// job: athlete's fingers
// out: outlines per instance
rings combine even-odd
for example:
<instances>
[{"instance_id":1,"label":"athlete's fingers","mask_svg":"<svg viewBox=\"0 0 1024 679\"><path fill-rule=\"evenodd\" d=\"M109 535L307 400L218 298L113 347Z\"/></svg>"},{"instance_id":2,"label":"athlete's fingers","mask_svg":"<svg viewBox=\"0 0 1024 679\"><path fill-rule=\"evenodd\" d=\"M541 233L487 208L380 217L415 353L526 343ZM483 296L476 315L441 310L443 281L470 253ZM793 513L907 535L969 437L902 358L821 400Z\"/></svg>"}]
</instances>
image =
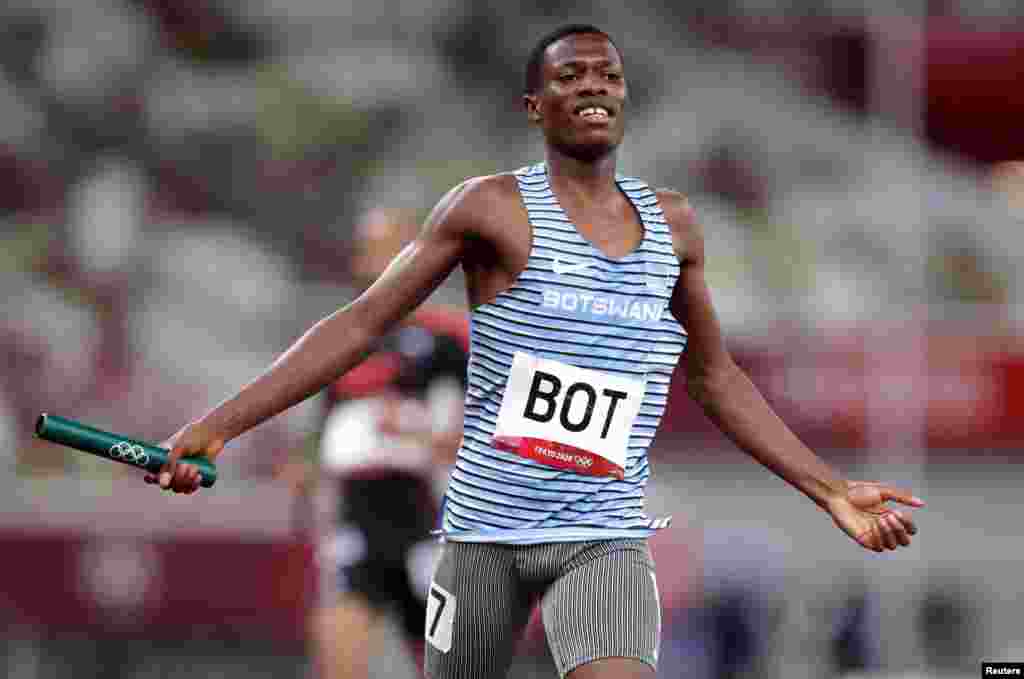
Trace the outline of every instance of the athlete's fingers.
<instances>
[{"instance_id":1,"label":"athlete's fingers","mask_svg":"<svg viewBox=\"0 0 1024 679\"><path fill-rule=\"evenodd\" d=\"M175 443L169 447L169 454L166 462L161 468L159 474L159 482L161 487L165 489L169 489L176 473L177 461L185 452L184 446Z\"/></svg>"},{"instance_id":2,"label":"athlete's fingers","mask_svg":"<svg viewBox=\"0 0 1024 679\"><path fill-rule=\"evenodd\" d=\"M857 542L866 548L876 552L881 552L884 550L880 545L880 539L877 528L872 521L872 525L856 537Z\"/></svg>"},{"instance_id":3,"label":"athlete's fingers","mask_svg":"<svg viewBox=\"0 0 1024 679\"><path fill-rule=\"evenodd\" d=\"M879 520L886 528L887 534L891 536L895 543L894 549L900 546L908 546L910 542L909 537L898 518L889 513L880 517Z\"/></svg>"},{"instance_id":4,"label":"athlete's fingers","mask_svg":"<svg viewBox=\"0 0 1024 679\"><path fill-rule=\"evenodd\" d=\"M915 496L909 491L891 486L885 485L879 485L878 489L883 501L892 500L907 505L917 507L922 507L926 505L923 500Z\"/></svg>"},{"instance_id":5,"label":"athlete's fingers","mask_svg":"<svg viewBox=\"0 0 1024 679\"><path fill-rule=\"evenodd\" d=\"M893 550L898 546L898 542L893 530L884 515L875 520L881 537L882 544L886 549Z\"/></svg>"},{"instance_id":6,"label":"athlete's fingers","mask_svg":"<svg viewBox=\"0 0 1024 679\"><path fill-rule=\"evenodd\" d=\"M148 484L153 484L158 483L159 480L157 474L146 474L144 477L144 481Z\"/></svg>"},{"instance_id":7,"label":"athlete's fingers","mask_svg":"<svg viewBox=\"0 0 1024 679\"><path fill-rule=\"evenodd\" d=\"M903 525L909 535L915 535L917 532L917 528L915 523L910 515L902 511L897 510L893 510L892 513Z\"/></svg>"},{"instance_id":8,"label":"athlete's fingers","mask_svg":"<svg viewBox=\"0 0 1024 679\"><path fill-rule=\"evenodd\" d=\"M177 471L178 461L185 452L185 447L180 442L181 436L177 435L168 439L163 443L162 448L168 448L167 461L160 469L160 487L165 490L169 489Z\"/></svg>"},{"instance_id":9,"label":"athlete's fingers","mask_svg":"<svg viewBox=\"0 0 1024 679\"><path fill-rule=\"evenodd\" d=\"M893 514L889 514L884 517L887 521L892 529L895 536L899 544L903 546L910 546L911 540L904 526L898 517Z\"/></svg>"},{"instance_id":10,"label":"athlete's fingers","mask_svg":"<svg viewBox=\"0 0 1024 679\"><path fill-rule=\"evenodd\" d=\"M177 464L172 477L171 486L175 492L181 493L191 486L191 471L194 467L192 465L184 463Z\"/></svg>"},{"instance_id":11,"label":"athlete's fingers","mask_svg":"<svg viewBox=\"0 0 1024 679\"><path fill-rule=\"evenodd\" d=\"M190 494L194 492L195 488L195 477L194 468L188 465L179 465L183 467L188 467L184 474L184 478L182 482L182 494Z\"/></svg>"}]
</instances>

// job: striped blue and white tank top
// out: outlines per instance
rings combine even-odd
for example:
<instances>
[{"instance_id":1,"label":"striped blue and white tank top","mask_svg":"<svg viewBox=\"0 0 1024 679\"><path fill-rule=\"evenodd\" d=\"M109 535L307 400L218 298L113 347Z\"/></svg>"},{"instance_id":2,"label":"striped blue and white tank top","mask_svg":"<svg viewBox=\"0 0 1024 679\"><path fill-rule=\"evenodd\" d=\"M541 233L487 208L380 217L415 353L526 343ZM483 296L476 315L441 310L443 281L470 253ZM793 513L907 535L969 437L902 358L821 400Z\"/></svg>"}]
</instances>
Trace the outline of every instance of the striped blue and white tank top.
<instances>
[{"instance_id":1,"label":"striped blue and white tank top","mask_svg":"<svg viewBox=\"0 0 1024 679\"><path fill-rule=\"evenodd\" d=\"M671 520L646 516L643 495L650 471L647 453L665 409L672 372L686 344L686 334L667 308L679 271L670 231L654 192L640 180L617 176L616 181L641 218L645 233L639 246L623 258L610 258L581 235L559 205L549 183L544 162L515 172L532 229L532 245L527 265L510 288L471 312L471 339L464 435L445 495L442 534L448 540L521 544L645 537ZM505 393L514 389L510 375L525 360L537 365L570 366L564 374L580 372L637 386L633 415L622 433L619 475L597 476L557 467L494 445ZM555 419L562 380L550 376L547 383L536 372L527 409L534 408L534 420ZM602 395L583 384L573 396L581 403ZM591 416L563 410L561 416L566 428ZM611 402L607 417L625 411ZM626 395L609 387L604 394ZM564 404L570 389L561 390Z\"/></svg>"}]
</instances>

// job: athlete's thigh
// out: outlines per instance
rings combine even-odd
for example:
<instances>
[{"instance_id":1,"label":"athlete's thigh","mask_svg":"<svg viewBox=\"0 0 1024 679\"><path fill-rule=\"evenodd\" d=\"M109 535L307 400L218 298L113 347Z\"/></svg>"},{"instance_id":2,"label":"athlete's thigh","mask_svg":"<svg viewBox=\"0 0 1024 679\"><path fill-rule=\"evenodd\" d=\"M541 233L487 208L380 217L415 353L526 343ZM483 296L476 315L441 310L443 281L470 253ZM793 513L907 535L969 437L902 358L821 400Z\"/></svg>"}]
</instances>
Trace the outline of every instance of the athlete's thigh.
<instances>
[{"instance_id":1,"label":"athlete's thigh","mask_svg":"<svg viewBox=\"0 0 1024 679\"><path fill-rule=\"evenodd\" d=\"M569 563L566 569L549 588L543 597L543 618L549 645L560 674L563 678L575 668L603 658L631 658L656 669L660 638L661 615L653 562L645 540L611 540L591 544Z\"/></svg>"},{"instance_id":2,"label":"athlete's thigh","mask_svg":"<svg viewBox=\"0 0 1024 679\"><path fill-rule=\"evenodd\" d=\"M425 629L426 647L425 667L427 676L433 679L499 679L505 676L511 661L513 652L527 621L531 603L529 593L524 590L515 571L513 548L505 545L450 542L445 544L434 575L429 594Z\"/></svg>"}]
</instances>

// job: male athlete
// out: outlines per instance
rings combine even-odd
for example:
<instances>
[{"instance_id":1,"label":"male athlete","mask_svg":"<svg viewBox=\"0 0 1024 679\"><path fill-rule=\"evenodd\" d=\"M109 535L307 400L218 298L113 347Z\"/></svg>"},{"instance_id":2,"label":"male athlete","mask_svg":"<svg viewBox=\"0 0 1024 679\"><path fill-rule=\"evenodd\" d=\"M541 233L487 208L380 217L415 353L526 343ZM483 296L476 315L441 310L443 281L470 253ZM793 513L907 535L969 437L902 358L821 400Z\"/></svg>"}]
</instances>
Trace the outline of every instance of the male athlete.
<instances>
[{"instance_id":1,"label":"male athlete","mask_svg":"<svg viewBox=\"0 0 1024 679\"><path fill-rule=\"evenodd\" d=\"M656 672L660 619L656 583L646 538L668 521L644 516L642 491L649 472L646 452L665 407L671 372L684 348L688 393L738 446L810 498L861 546L879 552L908 544L916 529L910 516L885 504L889 500L922 507L923 501L886 484L844 481L789 430L727 353L705 281L702 235L685 197L616 174L616 151L623 138L628 92L621 55L607 35L593 26L567 26L541 40L528 63L525 102L528 120L543 131L545 161L512 173L469 179L441 199L414 240L360 298L313 326L260 377L170 439L171 460L151 481L181 493L199 487L195 467L175 463L182 454L218 455L226 442L314 393L356 365L366 348L412 310L460 264L466 277L473 329L464 434L446 496L443 524L444 547L431 588L426 620L427 674L435 679L502 677L533 602L540 601L548 640L561 676L572 679L651 678Z\"/></svg>"}]
</instances>

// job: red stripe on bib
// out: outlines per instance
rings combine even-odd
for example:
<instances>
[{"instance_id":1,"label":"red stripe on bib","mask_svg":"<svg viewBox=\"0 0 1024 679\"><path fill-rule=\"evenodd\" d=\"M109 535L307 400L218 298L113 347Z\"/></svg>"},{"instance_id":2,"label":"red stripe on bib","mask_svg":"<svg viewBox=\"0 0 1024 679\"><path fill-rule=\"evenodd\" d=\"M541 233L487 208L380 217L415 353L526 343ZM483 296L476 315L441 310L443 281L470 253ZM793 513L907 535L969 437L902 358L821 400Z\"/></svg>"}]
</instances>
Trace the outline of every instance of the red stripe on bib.
<instances>
[{"instance_id":1,"label":"red stripe on bib","mask_svg":"<svg viewBox=\"0 0 1024 679\"><path fill-rule=\"evenodd\" d=\"M492 445L497 449L515 454L553 467L591 476L609 476L620 480L624 479L624 469L600 455L570 445L531 437L499 436L492 439Z\"/></svg>"}]
</instances>

